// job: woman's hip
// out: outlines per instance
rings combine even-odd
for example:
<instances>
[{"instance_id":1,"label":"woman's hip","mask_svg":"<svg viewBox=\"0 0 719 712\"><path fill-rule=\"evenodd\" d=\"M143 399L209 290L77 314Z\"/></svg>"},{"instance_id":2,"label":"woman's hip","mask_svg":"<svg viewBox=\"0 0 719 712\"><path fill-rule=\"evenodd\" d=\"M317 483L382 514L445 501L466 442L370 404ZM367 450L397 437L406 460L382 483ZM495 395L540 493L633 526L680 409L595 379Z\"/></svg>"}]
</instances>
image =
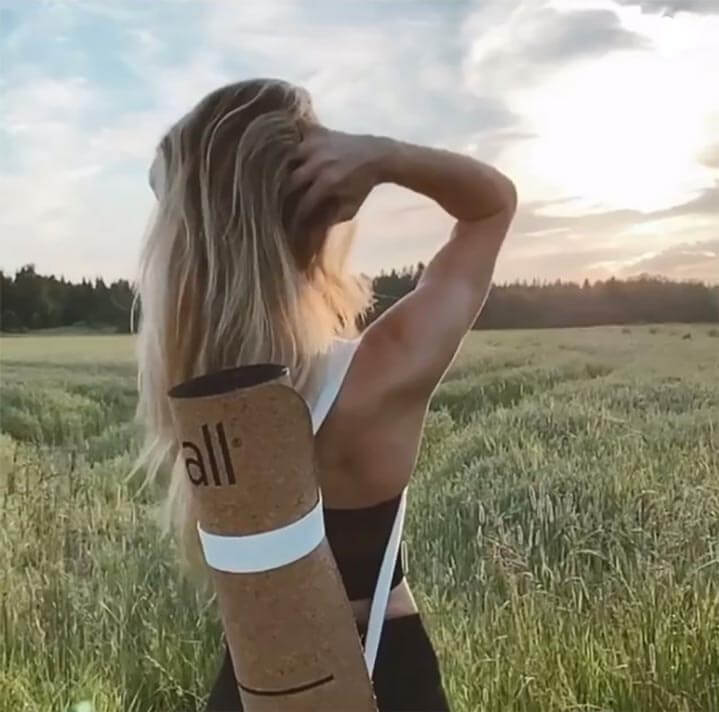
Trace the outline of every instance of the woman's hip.
<instances>
[{"instance_id":1,"label":"woman's hip","mask_svg":"<svg viewBox=\"0 0 719 712\"><path fill-rule=\"evenodd\" d=\"M450 710L443 688L438 660L419 613L387 619L383 626L373 678L374 687L380 712L446 712ZM242 707L228 650L226 648L222 666L208 701L207 712L242 712ZM360 635L364 637L364 632L360 626Z\"/></svg>"}]
</instances>

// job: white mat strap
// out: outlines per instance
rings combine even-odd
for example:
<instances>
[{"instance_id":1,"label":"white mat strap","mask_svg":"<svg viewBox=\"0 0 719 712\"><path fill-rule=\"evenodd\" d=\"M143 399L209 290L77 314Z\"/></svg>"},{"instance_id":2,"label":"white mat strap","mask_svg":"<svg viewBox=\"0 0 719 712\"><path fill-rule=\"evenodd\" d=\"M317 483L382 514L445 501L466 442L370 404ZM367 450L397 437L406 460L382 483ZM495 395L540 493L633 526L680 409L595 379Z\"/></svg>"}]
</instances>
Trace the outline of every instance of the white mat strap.
<instances>
[{"instance_id":1,"label":"white mat strap","mask_svg":"<svg viewBox=\"0 0 719 712\"><path fill-rule=\"evenodd\" d=\"M254 573L267 571L290 564L311 553L324 539L325 533L321 493L318 492L318 503L305 515L293 523L271 531L242 536L228 536L212 534L203 530L198 522L197 526L206 562L214 569L230 573ZM381 565L371 604L364 647L364 657L369 676L372 677L389 598L393 574L400 548L405 517L407 492L405 488L401 495L396 515Z\"/></svg>"},{"instance_id":2,"label":"white mat strap","mask_svg":"<svg viewBox=\"0 0 719 712\"><path fill-rule=\"evenodd\" d=\"M198 522L197 526L206 562L211 568L230 573L254 573L267 571L285 566L302 558L316 549L325 537L325 533L321 493L318 492L318 503L301 518L290 524L271 531L241 536L228 536L212 534L203 530Z\"/></svg>"},{"instance_id":3,"label":"white mat strap","mask_svg":"<svg viewBox=\"0 0 719 712\"><path fill-rule=\"evenodd\" d=\"M402 537L406 508L407 491L405 488L402 493L390 536L386 547L371 604L365 641L364 658L370 678L372 677L376 659L390 592L392 579Z\"/></svg>"}]
</instances>

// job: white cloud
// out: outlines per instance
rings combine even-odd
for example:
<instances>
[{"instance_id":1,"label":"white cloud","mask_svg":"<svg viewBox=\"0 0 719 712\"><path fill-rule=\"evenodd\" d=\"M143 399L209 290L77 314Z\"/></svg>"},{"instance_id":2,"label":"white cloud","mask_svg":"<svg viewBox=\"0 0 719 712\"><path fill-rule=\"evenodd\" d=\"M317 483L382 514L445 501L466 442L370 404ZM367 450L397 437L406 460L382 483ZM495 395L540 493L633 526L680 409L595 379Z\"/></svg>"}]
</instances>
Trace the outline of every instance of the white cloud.
<instances>
[{"instance_id":1,"label":"white cloud","mask_svg":"<svg viewBox=\"0 0 719 712\"><path fill-rule=\"evenodd\" d=\"M515 178L525 204L498 268L498 278L545 276L579 277L616 264L617 268L689 240L707 241L715 235L716 212L657 214L706 192L719 175L712 151L719 122L719 84L706 81L706 68L719 65L719 18L683 12L665 17L608 0L525 0L427 4L268 2L238 4L230 0L199 3L180 0L159 4L67 0L53 2L48 12L19 11L12 15L7 47L12 59L3 81L5 113L0 117L5 165L0 172L1 222L4 268L35 260L40 270L62 272L74 277L101 272L110 277L131 276L151 199L145 176L156 142L166 127L215 86L250 76L280 76L302 83L313 93L320 118L345 130L384 133L467 151L498 164ZM354 264L365 271L428 260L450 231L451 220L427 200L398 189L382 187L362 211Z\"/></svg>"}]
</instances>

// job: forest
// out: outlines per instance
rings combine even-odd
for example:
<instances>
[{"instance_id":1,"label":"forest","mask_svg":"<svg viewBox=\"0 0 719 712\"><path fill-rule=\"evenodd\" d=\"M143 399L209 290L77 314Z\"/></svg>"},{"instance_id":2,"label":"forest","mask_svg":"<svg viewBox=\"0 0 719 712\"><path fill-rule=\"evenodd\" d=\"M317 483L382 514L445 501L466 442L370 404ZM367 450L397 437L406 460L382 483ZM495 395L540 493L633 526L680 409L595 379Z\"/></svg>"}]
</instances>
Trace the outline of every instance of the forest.
<instances>
[{"instance_id":1,"label":"forest","mask_svg":"<svg viewBox=\"0 0 719 712\"><path fill-rule=\"evenodd\" d=\"M719 321L719 287L691 281L672 281L662 277L646 275L628 280L612 279L601 281L577 283L568 281L545 282L537 281L493 285L475 329L545 328L678 322L691 323L713 323ZM79 327L122 333L130 332L133 297L132 284L124 279L106 283L101 277L72 282L60 277L39 274L33 265L25 265L11 276L0 270L0 331L13 333L60 327ZM382 272L372 279L376 302L364 322L369 323L414 288L425 266L420 263L416 266Z\"/></svg>"}]
</instances>

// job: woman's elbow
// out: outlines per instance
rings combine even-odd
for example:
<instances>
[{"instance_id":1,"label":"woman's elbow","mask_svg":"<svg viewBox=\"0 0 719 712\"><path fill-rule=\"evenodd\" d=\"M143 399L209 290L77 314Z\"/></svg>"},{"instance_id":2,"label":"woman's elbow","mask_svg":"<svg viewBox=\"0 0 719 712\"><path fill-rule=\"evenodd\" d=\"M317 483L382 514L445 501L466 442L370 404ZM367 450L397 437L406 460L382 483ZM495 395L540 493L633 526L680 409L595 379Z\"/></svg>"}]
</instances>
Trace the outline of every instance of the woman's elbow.
<instances>
[{"instance_id":1,"label":"woman's elbow","mask_svg":"<svg viewBox=\"0 0 719 712\"><path fill-rule=\"evenodd\" d=\"M503 210L513 216L517 210L518 202L518 193L515 183L507 176L501 173L499 175L499 191L501 198Z\"/></svg>"}]
</instances>

